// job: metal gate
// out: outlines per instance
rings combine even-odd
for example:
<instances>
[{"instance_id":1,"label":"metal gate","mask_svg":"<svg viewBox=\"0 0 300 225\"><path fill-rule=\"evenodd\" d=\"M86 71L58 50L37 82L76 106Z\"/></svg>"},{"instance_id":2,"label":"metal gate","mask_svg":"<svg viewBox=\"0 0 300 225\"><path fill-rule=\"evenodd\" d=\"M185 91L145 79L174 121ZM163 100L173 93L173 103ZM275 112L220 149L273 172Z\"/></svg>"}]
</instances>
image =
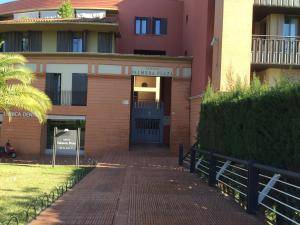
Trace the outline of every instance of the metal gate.
<instances>
[{"instance_id":1,"label":"metal gate","mask_svg":"<svg viewBox=\"0 0 300 225\"><path fill-rule=\"evenodd\" d=\"M132 131L131 135L133 144L143 143L147 144L148 143L163 143L163 128L164 108L162 102L134 102L132 112Z\"/></svg>"}]
</instances>

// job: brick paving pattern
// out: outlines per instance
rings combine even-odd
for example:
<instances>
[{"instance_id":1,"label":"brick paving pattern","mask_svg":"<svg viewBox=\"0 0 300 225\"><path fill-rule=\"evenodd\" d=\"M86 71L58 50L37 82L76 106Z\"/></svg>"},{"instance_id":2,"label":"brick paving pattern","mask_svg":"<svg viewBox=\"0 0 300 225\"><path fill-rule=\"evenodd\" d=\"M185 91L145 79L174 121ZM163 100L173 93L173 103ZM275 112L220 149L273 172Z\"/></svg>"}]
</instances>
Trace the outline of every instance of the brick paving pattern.
<instances>
[{"instance_id":1,"label":"brick paving pattern","mask_svg":"<svg viewBox=\"0 0 300 225\"><path fill-rule=\"evenodd\" d=\"M209 187L195 176L190 174L185 170L176 166L177 158L169 156L167 152L155 150L153 151L135 151L127 153L109 153L104 155L97 167L72 190L68 192L52 206L44 211L31 225L52 225L56 224L75 225L151 225L211 225L216 224L225 225L252 225L263 224L258 218L246 214L232 199L224 197L215 189Z\"/></svg>"}]
</instances>

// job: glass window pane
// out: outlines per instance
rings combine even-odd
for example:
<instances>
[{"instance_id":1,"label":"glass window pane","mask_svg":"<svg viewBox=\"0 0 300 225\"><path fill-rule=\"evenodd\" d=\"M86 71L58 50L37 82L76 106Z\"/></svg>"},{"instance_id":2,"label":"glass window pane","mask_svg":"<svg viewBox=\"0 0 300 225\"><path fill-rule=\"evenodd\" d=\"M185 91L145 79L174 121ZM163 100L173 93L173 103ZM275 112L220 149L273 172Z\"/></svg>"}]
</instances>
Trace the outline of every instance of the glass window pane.
<instances>
[{"instance_id":1,"label":"glass window pane","mask_svg":"<svg viewBox=\"0 0 300 225\"><path fill-rule=\"evenodd\" d=\"M161 21L157 19L156 21L155 19L155 33L156 35L160 35L161 33Z\"/></svg>"},{"instance_id":2,"label":"glass window pane","mask_svg":"<svg viewBox=\"0 0 300 225\"><path fill-rule=\"evenodd\" d=\"M147 20L142 20L142 32L140 33L144 34L147 34Z\"/></svg>"},{"instance_id":3,"label":"glass window pane","mask_svg":"<svg viewBox=\"0 0 300 225\"><path fill-rule=\"evenodd\" d=\"M73 52L82 52L83 50L83 42L82 33L74 33L73 40Z\"/></svg>"},{"instance_id":4,"label":"glass window pane","mask_svg":"<svg viewBox=\"0 0 300 225\"><path fill-rule=\"evenodd\" d=\"M141 32L141 21L138 19L136 19L136 34L140 34Z\"/></svg>"}]
</instances>

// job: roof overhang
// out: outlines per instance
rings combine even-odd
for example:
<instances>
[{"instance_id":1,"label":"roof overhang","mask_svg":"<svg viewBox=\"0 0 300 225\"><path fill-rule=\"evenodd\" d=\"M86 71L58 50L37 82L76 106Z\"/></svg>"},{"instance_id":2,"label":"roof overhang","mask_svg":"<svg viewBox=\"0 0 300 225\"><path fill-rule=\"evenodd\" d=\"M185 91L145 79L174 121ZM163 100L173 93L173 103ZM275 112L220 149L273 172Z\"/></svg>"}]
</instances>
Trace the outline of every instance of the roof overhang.
<instances>
[{"instance_id":1,"label":"roof overhang","mask_svg":"<svg viewBox=\"0 0 300 225\"><path fill-rule=\"evenodd\" d=\"M78 23L70 22L13 22L9 23L5 22L0 22L0 32L21 31L26 31L30 30L39 31L56 31L60 30L81 31L87 30L89 31L93 31L114 32L119 32L119 24L117 23L102 23L80 22L76 22Z\"/></svg>"},{"instance_id":2,"label":"roof overhang","mask_svg":"<svg viewBox=\"0 0 300 225\"><path fill-rule=\"evenodd\" d=\"M142 61L149 61L153 62L158 61L163 62L178 63L182 63L191 64L193 59L193 57L181 56L166 56L144 55L129 54L107 53L87 53L65 52L57 52L53 53L43 52L24 52L20 54L22 54L27 58L66 58L70 57L75 58L92 58L96 59L115 60L124 60L129 61L127 60Z\"/></svg>"}]
</instances>

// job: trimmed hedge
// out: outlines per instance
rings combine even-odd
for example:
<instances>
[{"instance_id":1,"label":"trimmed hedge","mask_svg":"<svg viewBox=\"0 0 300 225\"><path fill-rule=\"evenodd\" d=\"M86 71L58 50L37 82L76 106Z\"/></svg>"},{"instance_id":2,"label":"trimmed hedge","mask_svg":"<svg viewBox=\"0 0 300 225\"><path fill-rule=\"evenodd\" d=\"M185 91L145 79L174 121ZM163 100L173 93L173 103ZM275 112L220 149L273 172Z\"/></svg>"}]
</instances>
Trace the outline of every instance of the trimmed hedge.
<instances>
[{"instance_id":1,"label":"trimmed hedge","mask_svg":"<svg viewBox=\"0 0 300 225\"><path fill-rule=\"evenodd\" d=\"M203 99L198 130L198 144L203 149L212 150L219 153L248 160L252 159L262 163L285 169L300 171L300 83L293 83L286 81L278 83L275 87L270 88L261 84L256 78L251 85L251 87L246 89L239 86L238 88L231 92L225 93L216 93L209 87Z\"/></svg>"}]
</instances>

